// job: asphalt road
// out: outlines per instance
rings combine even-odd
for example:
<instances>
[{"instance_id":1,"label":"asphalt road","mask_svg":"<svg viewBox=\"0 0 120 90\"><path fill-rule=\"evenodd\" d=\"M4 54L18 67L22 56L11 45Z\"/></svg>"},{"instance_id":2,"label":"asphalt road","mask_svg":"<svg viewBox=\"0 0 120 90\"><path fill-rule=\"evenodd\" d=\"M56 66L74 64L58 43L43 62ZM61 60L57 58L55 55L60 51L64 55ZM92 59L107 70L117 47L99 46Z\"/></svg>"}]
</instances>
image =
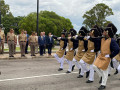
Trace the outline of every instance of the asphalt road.
<instances>
[{"instance_id":1,"label":"asphalt road","mask_svg":"<svg viewBox=\"0 0 120 90\"><path fill-rule=\"evenodd\" d=\"M35 58L37 59L27 60L29 59L24 60L20 59L21 60L0 60L0 69L2 73L2 75L0 75L0 90L98 90L96 89L100 86L98 82L99 80L99 78L97 74L95 72L95 80L93 83L89 84L84 83L89 79L84 78L86 77L80 79L76 78L78 75L78 71L76 67L74 71L74 72L70 74L66 74L65 72L67 71L68 65L66 62L64 65L64 70L60 72L57 71L58 67L59 69L59 65L57 62L54 58L48 58L44 59L40 58L41 59ZM111 77L110 76L107 83L107 87L106 90L120 90L120 79L119 81L120 75L113 75L114 71L113 70Z\"/></svg>"}]
</instances>

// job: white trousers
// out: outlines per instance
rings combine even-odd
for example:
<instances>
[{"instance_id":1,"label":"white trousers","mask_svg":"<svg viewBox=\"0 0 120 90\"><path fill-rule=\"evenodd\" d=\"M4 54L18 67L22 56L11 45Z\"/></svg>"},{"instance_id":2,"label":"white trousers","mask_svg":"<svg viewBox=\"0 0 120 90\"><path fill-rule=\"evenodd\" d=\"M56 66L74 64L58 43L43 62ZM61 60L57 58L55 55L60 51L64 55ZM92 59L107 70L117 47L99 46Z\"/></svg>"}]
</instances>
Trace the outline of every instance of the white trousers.
<instances>
[{"instance_id":1,"label":"white trousers","mask_svg":"<svg viewBox=\"0 0 120 90\"><path fill-rule=\"evenodd\" d=\"M101 85L107 86L106 85L106 84L108 77L108 71L109 67L108 66L107 70L102 70L97 68L97 66L93 65L93 67L98 74L98 75L101 79L102 76L102 81Z\"/></svg>"},{"instance_id":2,"label":"white trousers","mask_svg":"<svg viewBox=\"0 0 120 90\"><path fill-rule=\"evenodd\" d=\"M86 63L81 59L80 62L81 67L81 71L80 75L84 75L84 73L90 71L89 78L90 81L94 81L94 71L92 63L91 65ZM89 67L89 68L88 69L88 67Z\"/></svg>"},{"instance_id":3,"label":"white trousers","mask_svg":"<svg viewBox=\"0 0 120 90\"><path fill-rule=\"evenodd\" d=\"M78 61L77 61L74 57L72 62L74 66L75 64L77 68L80 69L81 69L81 66Z\"/></svg>"},{"instance_id":4,"label":"white trousers","mask_svg":"<svg viewBox=\"0 0 120 90\"><path fill-rule=\"evenodd\" d=\"M65 59L69 66L68 71L71 72L72 70L72 65L73 67L72 62L72 61Z\"/></svg>"},{"instance_id":5,"label":"white trousers","mask_svg":"<svg viewBox=\"0 0 120 90\"><path fill-rule=\"evenodd\" d=\"M117 69L119 65L119 63L114 57L112 60L114 69Z\"/></svg>"},{"instance_id":6,"label":"white trousers","mask_svg":"<svg viewBox=\"0 0 120 90\"><path fill-rule=\"evenodd\" d=\"M112 61L114 69L117 69L119 65L119 62L114 58L113 57ZM108 74L111 74L112 67L110 65L108 68Z\"/></svg>"},{"instance_id":7,"label":"white trousers","mask_svg":"<svg viewBox=\"0 0 120 90\"><path fill-rule=\"evenodd\" d=\"M120 74L120 64L117 69Z\"/></svg>"},{"instance_id":8,"label":"white trousers","mask_svg":"<svg viewBox=\"0 0 120 90\"><path fill-rule=\"evenodd\" d=\"M54 54L54 56L56 59L60 64L60 68L64 69L63 68L64 60L64 56L61 58L59 58L57 54Z\"/></svg>"}]
</instances>

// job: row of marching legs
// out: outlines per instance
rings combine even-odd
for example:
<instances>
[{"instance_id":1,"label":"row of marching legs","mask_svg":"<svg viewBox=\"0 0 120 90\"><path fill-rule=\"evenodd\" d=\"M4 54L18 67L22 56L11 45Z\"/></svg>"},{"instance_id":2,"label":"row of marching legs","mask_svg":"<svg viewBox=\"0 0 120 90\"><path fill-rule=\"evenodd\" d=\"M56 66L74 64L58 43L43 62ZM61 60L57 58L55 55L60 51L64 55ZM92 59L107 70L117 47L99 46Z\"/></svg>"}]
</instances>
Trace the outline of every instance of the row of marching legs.
<instances>
[{"instance_id":1,"label":"row of marching legs","mask_svg":"<svg viewBox=\"0 0 120 90\"><path fill-rule=\"evenodd\" d=\"M68 63L69 67L67 72L65 73L71 73L74 69L75 65L79 70L79 76L76 78L82 78L86 72L86 78L90 77L89 78L87 82L86 80L86 83L92 83L94 80L94 72L96 71L97 72L99 77L100 77L100 79L99 83L101 83L101 85L106 85L107 80L111 73L112 68L113 66L113 68L117 71L113 74L115 75L119 73L120 71L120 67L119 62L115 59L113 57L112 62L112 66L111 68L111 65L110 64L107 70L102 70L98 69L95 65L91 64L89 64L85 63L82 59L79 61L77 61L74 57L73 61L68 60L64 59L64 56L61 58L60 59L56 53L54 56L56 59L60 64L60 69L59 67L58 71L62 71L63 69L64 60L65 61Z\"/></svg>"},{"instance_id":2,"label":"row of marching legs","mask_svg":"<svg viewBox=\"0 0 120 90\"><path fill-rule=\"evenodd\" d=\"M75 59L74 57L73 61L68 60L64 59L64 56L61 58L60 59L56 53L54 56L56 59L60 64L60 68L57 70L59 71L63 70L63 65L65 60L68 64L69 66L69 67L67 72L65 73L71 73L74 69L75 65L79 70L79 76L76 78L82 78L85 72L86 74L86 78L90 77L88 78L90 79L86 82L89 83L89 81L93 82L94 80L94 72L93 65L90 65L86 63L82 60L80 60L80 62L76 60ZM88 66L89 66L89 67L88 68Z\"/></svg>"}]
</instances>

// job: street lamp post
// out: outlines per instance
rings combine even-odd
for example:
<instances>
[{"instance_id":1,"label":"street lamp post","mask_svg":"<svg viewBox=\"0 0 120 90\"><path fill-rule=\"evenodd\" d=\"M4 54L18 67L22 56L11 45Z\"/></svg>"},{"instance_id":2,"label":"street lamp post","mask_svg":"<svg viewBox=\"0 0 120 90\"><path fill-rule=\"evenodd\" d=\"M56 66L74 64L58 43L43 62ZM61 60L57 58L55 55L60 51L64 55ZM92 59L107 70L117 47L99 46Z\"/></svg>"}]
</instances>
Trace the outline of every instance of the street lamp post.
<instances>
[{"instance_id":1,"label":"street lamp post","mask_svg":"<svg viewBox=\"0 0 120 90\"><path fill-rule=\"evenodd\" d=\"M1 0L0 1L0 26L1 24Z\"/></svg>"},{"instance_id":2,"label":"street lamp post","mask_svg":"<svg viewBox=\"0 0 120 90\"><path fill-rule=\"evenodd\" d=\"M39 0L37 0L37 33L39 36Z\"/></svg>"}]
</instances>

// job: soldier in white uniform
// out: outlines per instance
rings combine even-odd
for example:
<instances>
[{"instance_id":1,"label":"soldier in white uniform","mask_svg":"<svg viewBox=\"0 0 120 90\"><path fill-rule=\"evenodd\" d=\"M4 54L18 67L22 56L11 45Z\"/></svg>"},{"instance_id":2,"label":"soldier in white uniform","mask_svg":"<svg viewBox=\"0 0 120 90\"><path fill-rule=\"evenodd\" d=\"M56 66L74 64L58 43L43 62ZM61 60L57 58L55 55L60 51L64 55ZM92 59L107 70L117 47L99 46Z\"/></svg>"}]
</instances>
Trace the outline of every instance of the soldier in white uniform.
<instances>
[{"instance_id":1,"label":"soldier in white uniform","mask_svg":"<svg viewBox=\"0 0 120 90\"><path fill-rule=\"evenodd\" d=\"M107 27L104 31L103 34L104 36L101 40L101 52L97 57L95 61L93 66L95 70L98 74L101 79L100 79L99 83L101 83L100 88L99 86L98 90L102 90L106 88L106 85L108 77L108 72L110 63L112 58L118 54L119 52L119 47L115 40L114 41L113 37L116 33L117 32L117 28L113 25L115 24L110 23L110 25L109 23Z\"/></svg>"},{"instance_id":2,"label":"soldier in white uniform","mask_svg":"<svg viewBox=\"0 0 120 90\"><path fill-rule=\"evenodd\" d=\"M58 71L62 71L63 70L64 58L65 53L67 44L66 37L65 39L66 34L66 30L64 29L61 34L61 37L59 37L53 36L53 38L60 41L60 47L59 52L58 50L54 56L56 59L60 64L60 69L59 67Z\"/></svg>"}]
</instances>

